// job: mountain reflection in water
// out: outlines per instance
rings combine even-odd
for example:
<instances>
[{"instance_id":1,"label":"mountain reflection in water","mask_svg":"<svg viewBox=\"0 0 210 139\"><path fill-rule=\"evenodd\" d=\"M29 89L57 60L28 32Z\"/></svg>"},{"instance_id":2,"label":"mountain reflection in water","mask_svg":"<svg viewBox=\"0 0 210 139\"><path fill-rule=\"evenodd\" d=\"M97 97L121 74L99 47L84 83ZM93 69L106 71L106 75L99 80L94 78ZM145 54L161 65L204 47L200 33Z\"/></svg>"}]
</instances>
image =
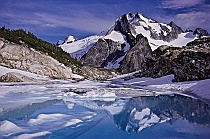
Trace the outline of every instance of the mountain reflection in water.
<instances>
[{"instance_id":1,"label":"mountain reflection in water","mask_svg":"<svg viewBox=\"0 0 210 139\"><path fill-rule=\"evenodd\" d=\"M210 110L209 105L208 105L204 102L200 100L191 98L189 97L178 95L171 96L167 96L163 95L165 96L149 97L138 97L129 99L124 106L121 112L118 113L113 115L109 115L113 118L115 124L117 125L119 129L129 132L129 133L133 131L138 132L148 127L150 127L159 123L170 122L168 123L172 124L177 120L186 120L190 123L206 126L210 127Z\"/></svg>"}]
</instances>

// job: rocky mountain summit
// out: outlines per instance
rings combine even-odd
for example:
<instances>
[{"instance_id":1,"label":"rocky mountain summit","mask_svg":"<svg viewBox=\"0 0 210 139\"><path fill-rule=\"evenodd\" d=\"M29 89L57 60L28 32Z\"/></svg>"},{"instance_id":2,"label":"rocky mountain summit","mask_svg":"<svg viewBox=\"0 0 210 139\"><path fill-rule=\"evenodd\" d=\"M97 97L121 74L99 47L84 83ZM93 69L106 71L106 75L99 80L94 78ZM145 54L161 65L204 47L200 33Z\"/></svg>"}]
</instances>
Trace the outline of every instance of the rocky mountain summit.
<instances>
[{"instance_id":1,"label":"rocky mountain summit","mask_svg":"<svg viewBox=\"0 0 210 139\"><path fill-rule=\"evenodd\" d=\"M123 73L127 73L142 69L142 64L144 64L146 57L150 57L152 52L151 45L155 47L159 46L156 41L159 41L167 43L176 39L177 39L179 34L183 33L182 29L175 24L173 21L168 24L159 23L156 21L145 17L140 13L135 14L129 13L121 16L110 29L105 36L98 41L81 59L81 61L84 65L88 65L98 67L104 67L109 69L113 68L118 69Z\"/></svg>"},{"instance_id":2,"label":"rocky mountain summit","mask_svg":"<svg viewBox=\"0 0 210 139\"><path fill-rule=\"evenodd\" d=\"M198 28L194 31L187 31L183 32L182 28L178 26L173 22L171 22L168 24L160 23L152 19L145 17L142 13L138 12L137 14L128 13L123 15L117 19L115 23L110 29L104 37L99 37L97 42L91 46L81 57L79 60L83 64L89 66L100 68L112 69L116 69L122 73L128 73L140 70L141 72L135 75L137 77L159 77L171 74L175 75L174 81L183 81L205 79L210 77L209 70L209 44L207 36L208 36L208 32L204 29Z\"/></svg>"},{"instance_id":3,"label":"rocky mountain summit","mask_svg":"<svg viewBox=\"0 0 210 139\"><path fill-rule=\"evenodd\" d=\"M129 13L121 16L110 29L107 33L105 37L102 38L91 48L89 50L81 59L81 61L84 65L88 65L96 67L104 67L109 69L114 68L118 70L123 73L129 73L134 71L141 70L141 72L135 76L142 77L144 76L149 77L159 77L170 74L175 74L175 78L174 81L196 80L200 79L209 78L208 65L208 57L205 58L199 57L203 55L193 51L197 46L192 45L190 50L189 47L190 46L182 48L182 46L186 46L187 42L193 41L196 37L201 38L204 36L208 36L208 32L203 29L198 28L193 32L183 32L183 30L173 22L168 23L170 24L159 23L155 20L144 17L141 12L134 15L135 14ZM191 61L185 59L194 59L193 56L197 57L194 61L200 63L200 61L207 61L204 66L198 67L191 65L191 71L190 73L187 69L190 67L184 67ZM206 46L200 46L199 49L205 49L203 53L207 53L209 49L205 47L209 44L203 44ZM186 42L178 47L179 42ZM183 75L186 71L187 75ZM200 42L205 41L201 39ZM184 61L185 65L182 65ZM178 54L180 56L177 58ZM204 71L201 69L205 69Z\"/></svg>"}]
</instances>

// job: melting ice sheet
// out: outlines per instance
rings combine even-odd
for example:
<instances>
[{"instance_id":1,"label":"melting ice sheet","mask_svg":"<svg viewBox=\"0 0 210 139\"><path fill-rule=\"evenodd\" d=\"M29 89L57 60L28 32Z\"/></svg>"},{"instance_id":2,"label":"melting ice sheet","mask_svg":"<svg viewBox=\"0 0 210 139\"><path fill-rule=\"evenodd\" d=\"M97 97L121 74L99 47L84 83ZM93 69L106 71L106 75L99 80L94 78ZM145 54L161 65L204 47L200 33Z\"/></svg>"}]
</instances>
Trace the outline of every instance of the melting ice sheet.
<instances>
[{"instance_id":1,"label":"melting ice sheet","mask_svg":"<svg viewBox=\"0 0 210 139\"><path fill-rule=\"evenodd\" d=\"M25 85L17 84L5 84L1 86L0 109L0 139L12 138L16 139L39 138L63 139L68 138L85 139L89 138L112 139L156 138L199 138L206 139L210 137L210 107L205 102L185 96L169 93L166 95L155 95L154 91L143 89L138 89L124 88L121 86L110 87L109 83L88 82L84 82L73 84L63 82L61 83L39 85L41 84L29 84Z\"/></svg>"}]
</instances>

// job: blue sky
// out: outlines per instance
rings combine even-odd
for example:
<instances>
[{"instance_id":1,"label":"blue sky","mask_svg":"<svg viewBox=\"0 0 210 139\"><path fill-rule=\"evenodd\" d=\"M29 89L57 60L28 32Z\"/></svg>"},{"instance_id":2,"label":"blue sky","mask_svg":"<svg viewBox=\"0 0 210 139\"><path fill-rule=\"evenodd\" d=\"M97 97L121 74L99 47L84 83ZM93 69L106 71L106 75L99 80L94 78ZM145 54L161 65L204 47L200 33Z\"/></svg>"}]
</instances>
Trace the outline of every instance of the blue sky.
<instances>
[{"instance_id":1,"label":"blue sky","mask_svg":"<svg viewBox=\"0 0 210 139\"><path fill-rule=\"evenodd\" d=\"M184 29L182 30L189 29L193 30L200 26L210 32L210 1L208 0L20 0L1 0L0 5L0 26L6 26L6 28L17 29L22 28L33 33L40 38L44 40L48 41L52 43L56 43L58 39L64 39L67 35L71 34L79 38L83 38L90 35L96 34L100 34L101 31L105 31L111 27L119 16L129 12L135 13L142 12L144 16L155 19L160 22L168 23L171 21L173 21L178 25Z\"/></svg>"}]
</instances>

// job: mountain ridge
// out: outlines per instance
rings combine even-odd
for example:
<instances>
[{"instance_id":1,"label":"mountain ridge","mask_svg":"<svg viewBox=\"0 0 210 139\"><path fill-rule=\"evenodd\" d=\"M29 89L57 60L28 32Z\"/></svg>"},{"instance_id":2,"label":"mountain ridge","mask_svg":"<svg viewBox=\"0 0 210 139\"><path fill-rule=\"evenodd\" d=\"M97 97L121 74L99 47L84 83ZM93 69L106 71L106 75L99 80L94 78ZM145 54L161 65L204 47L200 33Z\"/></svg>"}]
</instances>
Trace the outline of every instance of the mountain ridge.
<instances>
[{"instance_id":1,"label":"mountain ridge","mask_svg":"<svg viewBox=\"0 0 210 139\"><path fill-rule=\"evenodd\" d=\"M202 76L198 76L198 73L196 76L185 73L178 73L180 66L176 65L181 63L170 64L172 62L164 58L164 55L159 55L160 57L156 57L153 52L161 46L174 47L177 49L175 50L170 50L174 53L180 49L183 49L179 52L189 50L182 47L196 39L203 38L203 36L208 36L208 32L198 27L195 31L188 31L184 32L181 27L177 26L173 21L167 24L158 22L150 18L144 17L142 13L138 12L137 14L128 13L123 15L118 18L113 26L107 31L106 35L100 38L88 48L88 51L82 56L78 59L82 64L90 66L111 69L115 69L123 73L128 73L136 71L143 71L140 77L159 77L170 74L175 74L175 78L179 74L183 75L183 77L178 77L173 81L178 81L195 80L209 78L208 68L204 68L208 71L206 72L202 72ZM160 65L155 69L153 66L154 62L151 61L157 61L161 63L161 57L163 57L166 61L165 65L169 64L167 69L163 69L159 66L164 66L161 64L157 64ZM70 46L73 48L75 43L73 41ZM180 60L185 63L183 57ZM208 61L204 67L208 67L208 65ZM160 69L160 72L153 72ZM197 51L193 54L197 55ZM192 66L193 69L197 67ZM189 56L188 58L194 58ZM202 59L200 56L198 59ZM65 47L69 48L67 45ZM143 73L147 72L147 74Z\"/></svg>"}]
</instances>

